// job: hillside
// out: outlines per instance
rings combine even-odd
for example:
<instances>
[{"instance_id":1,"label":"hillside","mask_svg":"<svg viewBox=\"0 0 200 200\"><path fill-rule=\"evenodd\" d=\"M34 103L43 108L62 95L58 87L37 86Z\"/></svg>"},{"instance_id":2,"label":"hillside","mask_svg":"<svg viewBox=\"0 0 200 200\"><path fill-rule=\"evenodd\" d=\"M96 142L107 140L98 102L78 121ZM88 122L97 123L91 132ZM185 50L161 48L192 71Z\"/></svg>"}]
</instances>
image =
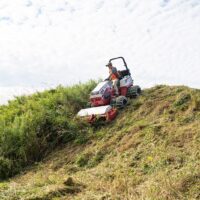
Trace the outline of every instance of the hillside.
<instances>
[{"instance_id":1,"label":"hillside","mask_svg":"<svg viewBox=\"0 0 200 200\"><path fill-rule=\"evenodd\" d=\"M16 200L20 199L33 200L82 199L89 200L121 200L148 199L155 200L200 199L200 90L190 88L182 86L175 87L162 85L144 90L139 98L131 100L126 108L119 113L116 120L109 124L91 127L73 117L79 108L86 105L89 92L96 82L91 82L87 84L75 86L67 89L59 87L54 91L48 91L28 97L22 97L10 102L9 106L3 106L0 110L1 116L0 121L1 125L0 130L0 173L2 180L0 184L0 200ZM9 149L11 145L17 149ZM7 178L21 172L10 179ZM10 153L5 153L8 148ZM8 139L10 135L14 139ZM15 173L11 172L16 168Z\"/></svg>"}]
</instances>

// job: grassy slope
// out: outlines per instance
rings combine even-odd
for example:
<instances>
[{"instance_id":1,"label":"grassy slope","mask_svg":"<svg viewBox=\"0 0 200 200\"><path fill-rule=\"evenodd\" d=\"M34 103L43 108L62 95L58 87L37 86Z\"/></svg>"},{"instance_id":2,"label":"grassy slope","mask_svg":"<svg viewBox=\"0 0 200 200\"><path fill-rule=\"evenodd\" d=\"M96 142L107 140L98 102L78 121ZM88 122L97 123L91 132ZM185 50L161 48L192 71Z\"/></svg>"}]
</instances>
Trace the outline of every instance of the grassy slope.
<instances>
[{"instance_id":1,"label":"grassy slope","mask_svg":"<svg viewBox=\"0 0 200 200\"><path fill-rule=\"evenodd\" d=\"M75 85L74 86L65 88L60 86L54 89L46 91L29 96L24 96L18 97L14 100L9 102L8 106L0 106L0 180L10 177L20 172L25 167L32 164L37 161L39 161L55 149L57 146L79 138L82 134L86 134L88 131L88 127L79 120L74 117L79 110L87 105L89 93L96 84L94 81L89 81L88 83Z\"/></svg>"},{"instance_id":2,"label":"grassy slope","mask_svg":"<svg viewBox=\"0 0 200 200\"><path fill-rule=\"evenodd\" d=\"M115 121L103 127L95 128L94 133L88 133L89 139L84 144L80 144L80 140L61 147L54 152L41 162L28 169L23 173L7 181L0 183L0 199L30 199L34 200L47 199L114 199L161 199L200 199L200 157L200 91L184 87L157 86L153 88L145 90L140 98L131 101L129 106L120 113Z\"/></svg>"}]
</instances>

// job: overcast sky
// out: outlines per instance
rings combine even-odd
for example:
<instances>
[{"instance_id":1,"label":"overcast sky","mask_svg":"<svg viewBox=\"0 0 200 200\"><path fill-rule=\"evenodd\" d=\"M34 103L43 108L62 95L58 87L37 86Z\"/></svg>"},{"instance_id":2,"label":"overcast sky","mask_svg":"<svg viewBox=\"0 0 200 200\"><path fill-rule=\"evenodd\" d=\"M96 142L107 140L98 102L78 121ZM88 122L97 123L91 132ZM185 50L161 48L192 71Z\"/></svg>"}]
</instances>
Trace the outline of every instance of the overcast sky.
<instances>
[{"instance_id":1,"label":"overcast sky","mask_svg":"<svg viewBox=\"0 0 200 200\"><path fill-rule=\"evenodd\" d=\"M111 57L124 56L131 70L136 83L144 87L150 87L156 84L185 85L192 87L200 88L200 0L113 0L111 1L101 0L10 0L0 0L0 103L4 102L14 94L29 93L38 89L49 87L53 87L59 84L70 85L80 81L84 82L89 79L105 78L108 74L105 65Z\"/></svg>"}]
</instances>

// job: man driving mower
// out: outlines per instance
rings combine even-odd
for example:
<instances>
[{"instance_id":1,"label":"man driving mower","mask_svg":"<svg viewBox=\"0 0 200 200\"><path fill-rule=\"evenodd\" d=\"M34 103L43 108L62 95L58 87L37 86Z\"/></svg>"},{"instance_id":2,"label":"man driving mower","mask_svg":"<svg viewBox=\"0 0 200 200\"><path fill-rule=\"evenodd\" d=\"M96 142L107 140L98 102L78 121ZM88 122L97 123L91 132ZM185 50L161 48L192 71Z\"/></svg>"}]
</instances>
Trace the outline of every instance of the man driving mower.
<instances>
[{"instance_id":1,"label":"man driving mower","mask_svg":"<svg viewBox=\"0 0 200 200\"><path fill-rule=\"evenodd\" d=\"M109 75L108 80L111 80L113 84L113 87L115 91L115 95L118 96L119 96L119 92L118 85L120 75L119 74L116 67L113 66L111 62L110 62L106 65L109 69Z\"/></svg>"}]
</instances>

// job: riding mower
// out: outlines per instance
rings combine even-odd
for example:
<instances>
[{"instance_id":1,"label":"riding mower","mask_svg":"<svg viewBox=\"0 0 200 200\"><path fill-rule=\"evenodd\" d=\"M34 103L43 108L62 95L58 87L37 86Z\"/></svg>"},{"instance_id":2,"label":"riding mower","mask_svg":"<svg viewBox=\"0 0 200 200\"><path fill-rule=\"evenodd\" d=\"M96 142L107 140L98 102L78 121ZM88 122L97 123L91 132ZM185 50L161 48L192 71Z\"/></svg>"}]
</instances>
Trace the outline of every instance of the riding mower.
<instances>
[{"instance_id":1,"label":"riding mower","mask_svg":"<svg viewBox=\"0 0 200 200\"><path fill-rule=\"evenodd\" d=\"M133 85L133 79L132 79L130 71L123 57L117 57L109 60L109 63L112 63L114 60L121 59L123 62L125 69L118 72L120 76L119 81L119 96L115 96L115 91L112 84L112 81L111 81L107 79L99 83L92 91L90 95L90 108L83 109L79 111L77 115L80 117L82 117L86 118L89 123L92 123L98 120L111 121L115 118L117 114L117 110L120 109L124 108L127 104L128 102L128 98L134 98L141 94L141 89L138 85Z\"/></svg>"}]
</instances>

